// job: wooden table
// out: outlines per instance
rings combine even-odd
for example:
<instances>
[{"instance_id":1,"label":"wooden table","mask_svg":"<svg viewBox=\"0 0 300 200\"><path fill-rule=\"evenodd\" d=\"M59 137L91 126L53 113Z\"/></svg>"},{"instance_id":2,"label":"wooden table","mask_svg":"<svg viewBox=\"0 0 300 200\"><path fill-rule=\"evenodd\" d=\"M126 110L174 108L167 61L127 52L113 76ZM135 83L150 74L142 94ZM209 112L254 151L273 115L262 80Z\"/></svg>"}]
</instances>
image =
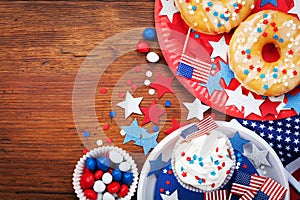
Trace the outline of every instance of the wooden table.
<instances>
[{"instance_id":1,"label":"wooden table","mask_svg":"<svg viewBox=\"0 0 300 200\"><path fill-rule=\"evenodd\" d=\"M73 88L77 73L91 51L106 39L116 34L136 28L154 27L154 1L146 0L137 2L126 0L120 1L83 2L55 1L0 1L0 110L0 199L76 199L72 186L72 174L77 160L82 156L82 152L85 147L79 137L85 130L77 130L76 123L73 118L72 103ZM114 90L114 86L123 74L137 65L146 63L145 56L132 50L114 62L106 71L96 87L98 92L104 86L107 90L105 96L97 92L93 101L97 102L95 108L99 122L95 129L101 129L105 123L110 124L110 129L104 134L113 139L113 144L138 155L137 160L140 170L145 158L142 153L142 149L133 145L123 145L123 137L119 135L120 129L115 120L110 121L109 114L111 110L111 96ZM168 94L166 96L173 104L169 114L179 120L181 114L186 115L185 111L180 112L175 108L179 103L174 95ZM193 97L174 79L173 88L182 93L185 101L192 101ZM229 121L230 117L215 111L208 111L214 113L217 119ZM171 127L171 118L167 118L162 128L164 130ZM136 90L136 95L144 95L147 91L144 86ZM169 76L173 75L166 67L163 72ZM151 100L141 102L141 106L149 105ZM164 138L167 134L160 134L158 141ZM157 43L153 42L152 47L158 48ZM132 115L140 120L142 116ZM136 76L130 75L133 81ZM163 104L162 99L159 103ZM90 120L87 116L86 121ZM163 59L160 63L164 63Z\"/></svg>"}]
</instances>

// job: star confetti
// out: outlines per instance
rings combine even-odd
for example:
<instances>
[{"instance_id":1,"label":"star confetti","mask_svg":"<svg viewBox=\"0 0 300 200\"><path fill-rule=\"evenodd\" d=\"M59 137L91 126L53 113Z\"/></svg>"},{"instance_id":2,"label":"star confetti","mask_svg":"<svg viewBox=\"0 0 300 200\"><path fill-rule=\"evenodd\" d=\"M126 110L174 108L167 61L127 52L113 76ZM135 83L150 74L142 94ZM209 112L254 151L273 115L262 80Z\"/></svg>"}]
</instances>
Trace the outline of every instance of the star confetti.
<instances>
[{"instance_id":1,"label":"star confetti","mask_svg":"<svg viewBox=\"0 0 300 200\"><path fill-rule=\"evenodd\" d=\"M219 74L220 72L221 76L224 80L227 86L230 84L231 80L235 77L233 72L229 67L229 65L225 63L220 60L220 69Z\"/></svg>"},{"instance_id":2,"label":"star confetti","mask_svg":"<svg viewBox=\"0 0 300 200\"><path fill-rule=\"evenodd\" d=\"M183 126L185 124L180 124L180 122L178 122L173 116L172 121L172 127L164 131L166 134L169 134L173 132Z\"/></svg>"},{"instance_id":3,"label":"star confetti","mask_svg":"<svg viewBox=\"0 0 300 200\"><path fill-rule=\"evenodd\" d=\"M208 81L205 85L204 83L200 83L200 85L205 86L207 89L210 95L212 95L215 90L222 91L223 91L223 89L220 84L220 82L219 84L221 78L222 78L221 74L219 72L214 75L215 76L209 75L208 80Z\"/></svg>"},{"instance_id":4,"label":"star confetti","mask_svg":"<svg viewBox=\"0 0 300 200\"><path fill-rule=\"evenodd\" d=\"M125 118L127 118L133 113L139 114L141 115L142 113L139 107L139 105L141 102L143 98L143 97L134 98L127 90L126 97L125 101L123 101L117 104L120 107L124 109L125 109Z\"/></svg>"},{"instance_id":5,"label":"star confetti","mask_svg":"<svg viewBox=\"0 0 300 200\"><path fill-rule=\"evenodd\" d=\"M225 105L226 106L231 106L231 105L235 106L238 110L242 111L242 107L244 104L244 100L246 96L242 94L242 88L243 87L239 86L234 90L225 89L226 94L228 95L228 99Z\"/></svg>"},{"instance_id":6,"label":"star confetti","mask_svg":"<svg viewBox=\"0 0 300 200\"><path fill-rule=\"evenodd\" d=\"M159 100L165 93L170 93L174 94L174 92L171 86L172 82L174 78L175 77L163 77L159 72L158 76L157 81L153 83L150 84L150 87L157 90Z\"/></svg>"},{"instance_id":7,"label":"star confetti","mask_svg":"<svg viewBox=\"0 0 300 200\"><path fill-rule=\"evenodd\" d=\"M294 7L289 10L288 13L296 14L298 17L299 20L300 18L300 1L298 0L294 0Z\"/></svg>"},{"instance_id":8,"label":"star confetti","mask_svg":"<svg viewBox=\"0 0 300 200\"><path fill-rule=\"evenodd\" d=\"M260 116L261 114L260 108L259 108L265 100L257 99L256 100L250 91L247 97L249 98L245 98L244 101L243 108L244 106L244 116L246 117L250 114L252 114L250 113L256 114Z\"/></svg>"},{"instance_id":9,"label":"star confetti","mask_svg":"<svg viewBox=\"0 0 300 200\"><path fill-rule=\"evenodd\" d=\"M229 48L229 47L226 43L225 38L223 35L222 37L218 42L210 41L209 42L213 49L213 51L211 55L211 58L215 58L219 56L221 58L225 61L227 62L227 55Z\"/></svg>"},{"instance_id":10,"label":"star confetti","mask_svg":"<svg viewBox=\"0 0 300 200\"><path fill-rule=\"evenodd\" d=\"M274 116L278 115L277 107L280 105L280 102L275 102L271 101L271 99L270 98L266 98L266 99L262 105L260 106L261 112L262 117L264 117L268 115L269 114L276 115Z\"/></svg>"},{"instance_id":11,"label":"star confetti","mask_svg":"<svg viewBox=\"0 0 300 200\"><path fill-rule=\"evenodd\" d=\"M276 7L278 6L277 1L278 0L262 0L260 6L261 7L262 7L269 3Z\"/></svg>"},{"instance_id":12,"label":"star confetti","mask_svg":"<svg viewBox=\"0 0 300 200\"><path fill-rule=\"evenodd\" d=\"M242 153L244 153L244 149L243 146L251 141L241 138L239 132L236 132L234 136L231 138L229 138L230 141L232 145L233 149L240 151Z\"/></svg>"},{"instance_id":13,"label":"star confetti","mask_svg":"<svg viewBox=\"0 0 300 200\"><path fill-rule=\"evenodd\" d=\"M148 173L147 177L151 176L153 174L157 177L158 177L162 169L166 166L167 162L163 161L162 160L162 153L161 153L156 160L149 160L149 161L151 168L150 172Z\"/></svg>"},{"instance_id":14,"label":"star confetti","mask_svg":"<svg viewBox=\"0 0 300 200\"><path fill-rule=\"evenodd\" d=\"M154 124L159 125L159 120L161 115L162 116L166 111L161 109L157 106L156 101L153 101L149 108L141 108L141 109L145 116L144 115L144 120L142 121L142 125L143 125L149 122L153 122Z\"/></svg>"},{"instance_id":15,"label":"star confetti","mask_svg":"<svg viewBox=\"0 0 300 200\"><path fill-rule=\"evenodd\" d=\"M139 146L142 146L144 151L144 154L147 155L151 149L156 147L158 143L157 144L157 139L159 132L157 132L150 134L144 132L142 136L143 137L138 140L136 140L135 144Z\"/></svg>"},{"instance_id":16,"label":"star confetti","mask_svg":"<svg viewBox=\"0 0 300 200\"><path fill-rule=\"evenodd\" d=\"M288 102L287 103L284 107L285 108L290 108L294 109L297 113L298 115L300 112L300 106L299 102L300 98L300 93L299 93L295 95L287 94L286 97L288 98Z\"/></svg>"},{"instance_id":17,"label":"star confetti","mask_svg":"<svg viewBox=\"0 0 300 200\"><path fill-rule=\"evenodd\" d=\"M252 160L253 163L256 168L260 168L261 165L263 165L271 167L271 165L267 159L268 151L266 150L259 150L256 146L256 145L252 143L252 153L245 155L251 160Z\"/></svg>"},{"instance_id":18,"label":"star confetti","mask_svg":"<svg viewBox=\"0 0 300 200\"><path fill-rule=\"evenodd\" d=\"M178 200L178 193L176 189L171 195L160 194L162 199L165 200Z\"/></svg>"},{"instance_id":19,"label":"star confetti","mask_svg":"<svg viewBox=\"0 0 300 200\"><path fill-rule=\"evenodd\" d=\"M285 95L281 95L277 97L272 96L268 97L270 101L274 102L275 103L279 102L280 103L276 108L277 113L278 113L282 110L288 110L291 108L285 108L283 107L287 104L284 102Z\"/></svg>"},{"instance_id":20,"label":"star confetti","mask_svg":"<svg viewBox=\"0 0 300 200\"><path fill-rule=\"evenodd\" d=\"M173 19L173 15L178 12L179 12L179 11L175 5L174 0L161 0L162 6L162 8L159 14L159 16L166 15L171 23L172 23Z\"/></svg>"},{"instance_id":21,"label":"star confetti","mask_svg":"<svg viewBox=\"0 0 300 200\"><path fill-rule=\"evenodd\" d=\"M136 119L134 119L130 126L121 126L121 129L125 131L125 138L123 142L123 144L125 144L130 141L135 141L135 142L139 140L140 139L142 135L146 135L147 131L147 130L140 127L139 127L138 123Z\"/></svg>"},{"instance_id":22,"label":"star confetti","mask_svg":"<svg viewBox=\"0 0 300 200\"><path fill-rule=\"evenodd\" d=\"M203 118L203 113L209 109L211 107L202 104L200 100L197 98L196 98L193 103L183 103L184 105L189 111L187 118L187 120L194 118L196 118L200 120L204 119Z\"/></svg>"}]
</instances>

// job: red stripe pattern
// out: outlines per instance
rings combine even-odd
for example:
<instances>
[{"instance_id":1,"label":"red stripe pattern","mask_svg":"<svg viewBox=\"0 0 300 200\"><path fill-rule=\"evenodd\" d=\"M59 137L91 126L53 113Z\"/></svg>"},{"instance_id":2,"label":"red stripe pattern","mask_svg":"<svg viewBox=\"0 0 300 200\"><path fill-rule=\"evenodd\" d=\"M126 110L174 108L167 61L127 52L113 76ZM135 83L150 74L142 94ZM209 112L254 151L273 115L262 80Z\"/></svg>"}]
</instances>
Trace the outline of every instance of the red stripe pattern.
<instances>
[{"instance_id":1,"label":"red stripe pattern","mask_svg":"<svg viewBox=\"0 0 300 200\"><path fill-rule=\"evenodd\" d=\"M209 132L217 128L218 128L218 126L214 120L211 116L209 116L200 121L196 124L195 124L199 130L195 132L190 135L187 136L186 140L190 140L189 141L193 139L201 136L202 135L208 134Z\"/></svg>"},{"instance_id":2,"label":"red stripe pattern","mask_svg":"<svg viewBox=\"0 0 300 200\"><path fill-rule=\"evenodd\" d=\"M287 191L287 189L282 186L274 180L268 177L261 187L261 191L270 197L270 199L274 199L279 200L283 199L284 196Z\"/></svg>"},{"instance_id":3,"label":"red stripe pattern","mask_svg":"<svg viewBox=\"0 0 300 200\"><path fill-rule=\"evenodd\" d=\"M227 195L228 197L228 191L226 190L215 190L217 191L208 192L207 191L204 195L205 200L226 200L228 199Z\"/></svg>"},{"instance_id":4,"label":"red stripe pattern","mask_svg":"<svg viewBox=\"0 0 300 200\"><path fill-rule=\"evenodd\" d=\"M211 70L211 64L201 61L186 55L183 53L180 60L177 71L179 75L183 76L194 81L206 83L208 82L208 78Z\"/></svg>"}]
</instances>

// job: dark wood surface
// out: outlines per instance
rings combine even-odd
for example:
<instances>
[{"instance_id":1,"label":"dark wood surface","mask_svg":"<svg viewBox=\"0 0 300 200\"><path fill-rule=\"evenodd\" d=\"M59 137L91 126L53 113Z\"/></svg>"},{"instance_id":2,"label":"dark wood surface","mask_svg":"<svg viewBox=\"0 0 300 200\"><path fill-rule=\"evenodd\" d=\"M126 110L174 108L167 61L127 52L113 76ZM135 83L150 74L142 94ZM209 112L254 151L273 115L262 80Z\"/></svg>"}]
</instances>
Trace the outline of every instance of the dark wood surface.
<instances>
[{"instance_id":1,"label":"dark wood surface","mask_svg":"<svg viewBox=\"0 0 300 200\"><path fill-rule=\"evenodd\" d=\"M73 87L79 68L92 50L106 39L118 33L141 27L154 27L154 1L146 0L137 2L125 1L99 1L89 2L79 1L75 2L67 1L0 1L0 8L0 199L76 199L72 186L72 174L77 161L82 156L82 152L85 147L79 136L83 130L78 130L73 118L72 103ZM120 128L113 119L110 123L109 114L111 107L111 96L115 85L124 72L130 70L133 66L146 63L145 56L133 50L113 63L99 82L97 90L104 86L108 91L106 95L101 95L97 93L92 101L96 102L95 108L99 122L99 127L108 122L112 126L106 133L107 137L113 138L113 144L137 154L136 159L140 169L145 158L142 154L142 150L132 145L122 146L123 139L119 134ZM193 98L175 79L173 85L176 91L180 91L183 95L185 100L191 101ZM176 110L177 99L172 95L167 96L174 104L169 114L179 120L181 113ZM213 111L217 119L226 120L231 119L223 114ZM171 119L167 118L163 129L170 128ZM146 93L146 88L139 88L137 95ZM172 74L166 67L163 72L170 77ZM166 134L160 134L159 141L164 138ZM143 102L142 106L148 105L150 101ZM153 46L159 47L154 41ZM135 116L141 120L140 116Z\"/></svg>"}]
</instances>

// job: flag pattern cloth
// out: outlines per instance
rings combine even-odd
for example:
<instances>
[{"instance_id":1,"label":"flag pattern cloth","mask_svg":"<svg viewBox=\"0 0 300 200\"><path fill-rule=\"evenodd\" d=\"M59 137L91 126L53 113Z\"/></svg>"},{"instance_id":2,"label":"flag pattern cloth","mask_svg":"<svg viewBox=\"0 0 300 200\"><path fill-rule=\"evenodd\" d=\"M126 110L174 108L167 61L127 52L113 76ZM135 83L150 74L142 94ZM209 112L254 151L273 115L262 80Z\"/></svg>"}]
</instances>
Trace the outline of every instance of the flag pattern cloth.
<instances>
[{"instance_id":1,"label":"flag pattern cloth","mask_svg":"<svg viewBox=\"0 0 300 200\"><path fill-rule=\"evenodd\" d=\"M228 200L228 191L226 190L217 190L210 192L206 192L204 195L204 200Z\"/></svg>"},{"instance_id":2,"label":"flag pattern cloth","mask_svg":"<svg viewBox=\"0 0 300 200\"><path fill-rule=\"evenodd\" d=\"M279 120L273 121L272 120L268 121L257 121L238 119L241 124L247 128L253 131L264 139L275 151L285 167L296 160L299 160L300 152L300 116L295 116ZM299 162L296 166L300 166Z\"/></svg>"},{"instance_id":3,"label":"flag pattern cloth","mask_svg":"<svg viewBox=\"0 0 300 200\"><path fill-rule=\"evenodd\" d=\"M181 135L184 139L188 140L192 140L194 138L198 137L202 135L207 134L211 131L217 128L218 128L218 126L215 121L211 116L207 116L207 117L200 121L194 125L182 131Z\"/></svg>"},{"instance_id":4,"label":"flag pattern cloth","mask_svg":"<svg viewBox=\"0 0 300 200\"><path fill-rule=\"evenodd\" d=\"M197 82L207 83L208 82L208 78L211 70L211 64L198 60L183 53L179 62L179 64L177 70L178 75L180 75L187 78Z\"/></svg>"}]
</instances>

